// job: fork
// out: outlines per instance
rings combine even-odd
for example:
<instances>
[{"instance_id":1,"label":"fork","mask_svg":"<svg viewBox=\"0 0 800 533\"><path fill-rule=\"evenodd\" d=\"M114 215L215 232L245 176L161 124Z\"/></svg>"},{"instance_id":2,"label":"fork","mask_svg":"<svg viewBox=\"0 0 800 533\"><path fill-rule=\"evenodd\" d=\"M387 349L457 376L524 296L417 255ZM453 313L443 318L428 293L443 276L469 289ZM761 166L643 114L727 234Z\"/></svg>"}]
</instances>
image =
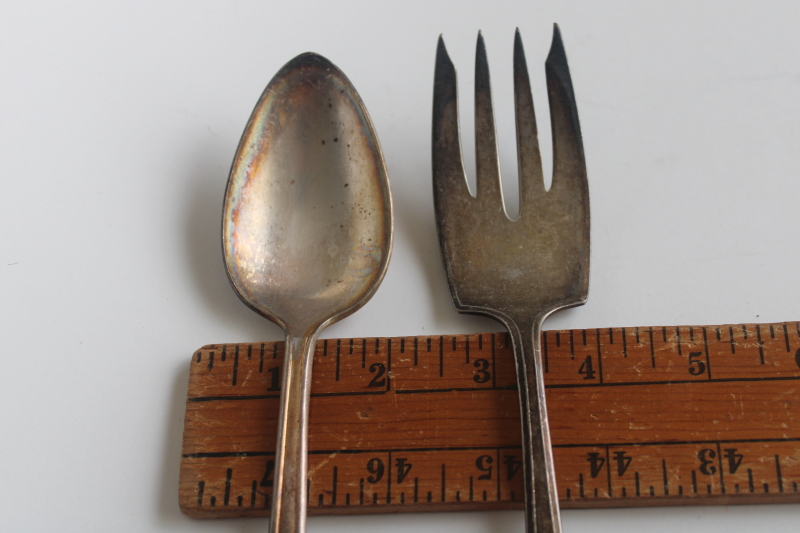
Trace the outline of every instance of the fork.
<instances>
[{"instance_id":1,"label":"fork","mask_svg":"<svg viewBox=\"0 0 800 533\"><path fill-rule=\"evenodd\" d=\"M513 343L522 422L526 528L527 533L560 533L561 527L553 458L545 400L541 338L542 325L547 316L560 309L584 304L587 298L589 266L589 202L584 153L573 89L559 28L555 24L552 45L545 65L551 116L553 148L553 175L550 190L545 189L529 78L520 33L516 30L514 48L514 88L520 196L519 216L513 221L507 216L503 202L487 57L483 37L479 31L477 42L475 82L476 196L470 195L461 156L455 69L440 36L437 52L434 89L432 152L435 213L441 250L451 294L458 312L486 315L501 322L508 330Z\"/></svg>"}]
</instances>

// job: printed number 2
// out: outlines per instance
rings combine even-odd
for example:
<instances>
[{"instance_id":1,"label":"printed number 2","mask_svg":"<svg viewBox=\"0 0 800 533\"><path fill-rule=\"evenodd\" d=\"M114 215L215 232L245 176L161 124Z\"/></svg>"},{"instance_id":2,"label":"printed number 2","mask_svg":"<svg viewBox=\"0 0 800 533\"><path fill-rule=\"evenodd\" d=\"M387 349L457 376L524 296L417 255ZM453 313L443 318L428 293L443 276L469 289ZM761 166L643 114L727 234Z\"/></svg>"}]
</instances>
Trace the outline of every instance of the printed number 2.
<instances>
[{"instance_id":1,"label":"printed number 2","mask_svg":"<svg viewBox=\"0 0 800 533\"><path fill-rule=\"evenodd\" d=\"M387 378L383 377L386 371L386 366L382 363L373 363L369 368L370 373L374 373L375 375L369 384L369 387L386 387L386 379Z\"/></svg>"}]
</instances>

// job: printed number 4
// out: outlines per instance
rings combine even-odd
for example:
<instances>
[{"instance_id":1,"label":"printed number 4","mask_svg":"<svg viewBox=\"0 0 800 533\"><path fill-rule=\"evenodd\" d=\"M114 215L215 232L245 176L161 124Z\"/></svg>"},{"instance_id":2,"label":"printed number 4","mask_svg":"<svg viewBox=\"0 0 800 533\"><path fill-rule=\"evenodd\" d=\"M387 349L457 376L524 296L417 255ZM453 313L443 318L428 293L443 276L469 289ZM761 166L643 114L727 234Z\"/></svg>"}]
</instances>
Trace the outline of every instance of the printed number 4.
<instances>
[{"instance_id":1,"label":"printed number 4","mask_svg":"<svg viewBox=\"0 0 800 533\"><path fill-rule=\"evenodd\" d=\"M587 356L584 360L578 371L579 374L584 376L583 379L588 380L596 378L596 373L593 367L592 356Z\"/></svg>"}]
</instances>

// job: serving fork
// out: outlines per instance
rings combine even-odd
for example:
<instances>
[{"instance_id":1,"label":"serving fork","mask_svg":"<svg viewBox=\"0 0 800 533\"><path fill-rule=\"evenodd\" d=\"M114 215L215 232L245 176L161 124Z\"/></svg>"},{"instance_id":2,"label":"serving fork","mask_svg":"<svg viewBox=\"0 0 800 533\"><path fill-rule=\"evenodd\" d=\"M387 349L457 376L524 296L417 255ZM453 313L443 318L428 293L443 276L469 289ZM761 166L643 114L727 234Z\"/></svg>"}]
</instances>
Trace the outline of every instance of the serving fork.
<instances>
[{"instance_id":1,"label":"serving fork","mask_svg":"<svg viewBox=\"0 0 800 533\"><path fill-rule=\"evenodd\" d=\"M477 39L475 86L476 196L471 195L464 172L460 144L455 70L440 36L437 52L434 89L432 152L435 211L442 256L453 301L459 312L486 315L500 321L509 331L514 350L522 423L526 526L527 533L557 533L561 531L558 500L545 399L543 360L541 350L541 329L545 318L556 310L585 304L588 292L589 256L589 201L584 153L573 89L560 32L556 24L551 48L545 64L551 119L553 150L553 174L550 190L545 189L530 84L520 33L516 31L514 47L514 89L520 194L519 216L513 221L507 215L503 204L488 64L484 42L480 32Z\"/></svg>"}]
</instances>

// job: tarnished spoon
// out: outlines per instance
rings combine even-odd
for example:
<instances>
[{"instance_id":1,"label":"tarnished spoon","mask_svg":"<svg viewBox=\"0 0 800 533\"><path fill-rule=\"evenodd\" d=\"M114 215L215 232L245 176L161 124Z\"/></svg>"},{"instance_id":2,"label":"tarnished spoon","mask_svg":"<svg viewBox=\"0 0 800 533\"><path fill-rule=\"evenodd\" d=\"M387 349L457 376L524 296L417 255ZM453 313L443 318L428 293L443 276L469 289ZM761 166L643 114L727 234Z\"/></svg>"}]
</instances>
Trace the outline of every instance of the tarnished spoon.
<instances>
[{"instance_id":1,"label":"tarnished spoon","mask_svg":"<svg viewBox=\"0 0 800 533\"><path fill-rule=\"evenodd\" d=\"M235 291L250 308L284 328L286 338L277 441L270 532L300 533L306 530L308 407L314 347L320 330L364 306L382 281L390 257L392 241L392 203L383 155L367 110L352 84L336 66L318 54L305 53L288 62L269 83L255 107L237 149L226 190L223 215L223 249L227 273Z\"/></svg>"}]
</instances>

